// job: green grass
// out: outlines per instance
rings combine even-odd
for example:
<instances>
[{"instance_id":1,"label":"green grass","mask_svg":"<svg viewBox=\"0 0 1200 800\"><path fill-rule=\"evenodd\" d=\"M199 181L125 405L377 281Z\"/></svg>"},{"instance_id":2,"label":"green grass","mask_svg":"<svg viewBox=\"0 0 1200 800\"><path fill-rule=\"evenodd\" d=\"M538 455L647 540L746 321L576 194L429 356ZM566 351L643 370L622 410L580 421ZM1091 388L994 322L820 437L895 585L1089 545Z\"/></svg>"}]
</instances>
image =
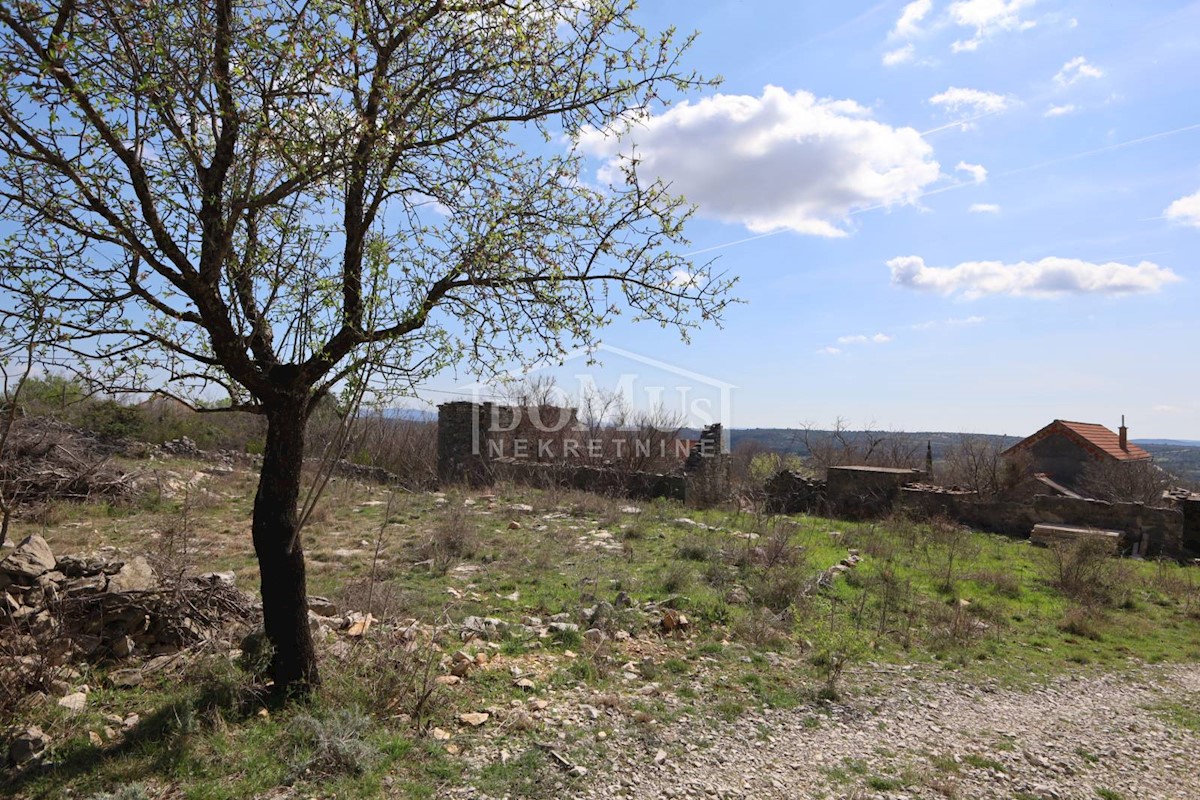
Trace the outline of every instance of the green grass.
<instances>
[{"instance_id":1,"label":"green grass","mask_svg":"<svg viewBox=\"0 0 1200 800\"><path fill-rule=\"evenodd\" d=\"M539 698L568 687L603 693L621 688L622 665L632 660L640 678L722 720L736 720L747 708L794 708L840 692L870 692L890 678L863 668L864 663L909 664L962 679L1020 685L1068 671L1127 669L1140 663L1200 660L1200 596L1186 567L1123 561L1128 600L1083 613L1048 580L1047 552L1003 536L957 532L902 520L857 524L806 516L775 519L720 509L690 510L668 502L636 503L642 514L621 513L629 501L501 485L488 492L406 495L340 480L331 487L306 530L310 591L364 611L376 543L380 551L371 610L378 617L438 624L476 614L512 622L564 613L584 628L584 610L611 604L604 625L610 639L597 647L572 631L545 638L512 634L483 647L492 660L449 692L440 692L422 722L455 731L455 746L470 746L470 735L453 724L457 712L526 702L531 694L513 687L511 667L535 676ZM373 758L354 774L293 777L278 751L301 711L277 710L264 719L236 699L250 678L220 665L217 676L149 685L133 691L96 690L83 717L70 719L54 707L24 713L55 736L58 767L0 788L27 797L82 796L132 782L177 789L187 798L254 796L294 778L320 795L430 797L447 784L469 782L495 796L547 796L546 780L564 780L521 731L504 744L511 758L479 770L403 721L376 691L372 664L326 669L327 684L311 713L350 706L375 711L361 737ZM44 530L56 553L85 552L106 543L128 552L143 552L186 523L193 568L235 570L241 587L254 592L257 576L248 528L254 476L237 473L206 478L202 493L168 496L129 508L62 504ZM470 544L441 571L415 566L438 531L458 518L470 527ZM104 728L104 714L137 711L144 721L121 745L92 746L86 732ZM862 563L824 592L806 590L817 575L846 556L848 547L861 551ZM692 622L686 633L661 634L658 617L627 609L668 603ZM1182 729L1200 730L1195 704L1183 701L1154 709ZM612 638L622 630L653 646L654 656L642 666L642 651ZM164 460L141 466L179 476L202 465ZM662 721L678 710L647 703L633 707ZM965 756L966 766L1003 770L1002 763L980 756ZM848 780L868 779L850 762L833 770ZM14 539L44 527L22 520L11 533ZM717 528L706 532L673 521L681 516ZM776 544L786 556L768 565L762 554ZM611 531L613 547L599 546L592 532ZM84 679L103 688L103 667ZM532 504L533 513L509 512L512 503ZM808 713L804 725L821 726L821 716ZM942 772L957 772L961 765L936 762ZM518 516L523 528L513 532L507 523ZM464 645L445 641L446 653Z\"/></svg>"}]
</instances>

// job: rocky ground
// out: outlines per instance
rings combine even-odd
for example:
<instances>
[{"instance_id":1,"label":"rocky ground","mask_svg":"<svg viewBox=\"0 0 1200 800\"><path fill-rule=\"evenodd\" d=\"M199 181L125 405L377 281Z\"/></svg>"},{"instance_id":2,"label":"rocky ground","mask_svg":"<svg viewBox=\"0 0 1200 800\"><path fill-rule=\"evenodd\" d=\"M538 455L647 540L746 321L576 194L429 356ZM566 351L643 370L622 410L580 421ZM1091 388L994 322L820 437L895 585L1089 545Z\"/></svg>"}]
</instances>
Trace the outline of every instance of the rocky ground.
<instances>
[{"instance_id":1,"label":"rocky ground","mask_svg":"<svg viewBox=\"0 0 1200 800\"><path fill-rule=\"evenodd\" d=\"M1170 708L1196 708L1200 695L1200 665L1143 668L1134 674L1107 674L1064 678L1030 691L935 682L904 670L891 677L877 695L835 704L822 713L809 708L748 713L730 724L685 717L657 734L653 743L614 748L606 763L596 767L585 798L1064 798L1200 798L1200 776L1194 759L1200 736L1170 719Z\"/></svg>"}]
</instances>

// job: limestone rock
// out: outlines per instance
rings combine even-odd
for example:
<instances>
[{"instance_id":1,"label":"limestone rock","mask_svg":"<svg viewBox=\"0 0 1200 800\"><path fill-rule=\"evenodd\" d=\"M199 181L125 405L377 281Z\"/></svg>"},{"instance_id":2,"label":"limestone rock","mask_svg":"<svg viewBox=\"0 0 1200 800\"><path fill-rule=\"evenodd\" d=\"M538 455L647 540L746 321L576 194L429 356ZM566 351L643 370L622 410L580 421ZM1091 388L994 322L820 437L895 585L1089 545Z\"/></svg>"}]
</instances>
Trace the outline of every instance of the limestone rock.
<instances>
[{"instance_id":1,"label":"limestone rock","mask_svg":"<svg viewBox=\"0 0 1200 800\"><path fill-rule=\"evenodd\" d=\"M491 715L486 712L467 712L459 715L460 721L467 725L474 727L480 726L487 722Z\"/></svg>"},{"instance_id":2,"label":"limestone rock","mask_svg":"<svg viewBox=\"0 0 1200 800\"><path fill-rule=\"evenodd\" d=\"M141 556L136 556L124 564L117 573L109 578L107 590L110 593L118 593L154 590L158 585L158 581L153 569L145 558Z\"/></svg>"},{"instance_id":3,"label":"limestone rock","mask_svg":"<svg viewBox=\"0 0 1200 800\"><path fill-rule=\"evenodd\" d=\"M31 582L43 574L55 569L56 560L47 542L40 535L32 534L21 542L0 564L0 572L8 575L23 583Z\"/></svg>"},{"instance_id":4,"label":"limestone rock","mask_svg":"<svg viewBox=\"0 0 1200 800\"><path fill-rule=\"evenodd\" d=\"M318 596L310 596L307 598L308 610L322 617L335 617L338 613L338 608L336 604L326 598Z\"/></svg>"},{"instance_id":5,"label":"limestone rock","mask_svg":"<svg viewBox=\"0 0 1200 800\"><path fill-rule=\"evenodd\" d=\"M73 713L79 713L86 707L87 699L87 695L81 691L66 695L58 700L58 705Z\"/></svg>"}]
</instances>

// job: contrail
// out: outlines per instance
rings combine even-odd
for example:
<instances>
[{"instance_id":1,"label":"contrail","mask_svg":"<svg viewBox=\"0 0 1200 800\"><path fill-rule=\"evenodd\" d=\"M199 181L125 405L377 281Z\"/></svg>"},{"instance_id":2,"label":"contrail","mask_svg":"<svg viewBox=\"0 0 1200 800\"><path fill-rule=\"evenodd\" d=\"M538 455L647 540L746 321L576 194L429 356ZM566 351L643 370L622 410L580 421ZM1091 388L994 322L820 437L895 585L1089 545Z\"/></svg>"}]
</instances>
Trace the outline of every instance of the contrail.
<instances>
[{"instance_id":1,"label":"contrail","mask_svg":"<svg viewBox=\"0 0 1200 800\"><path fill-rule=\"evenodd\" d=\"M1156 133L1026 166L994 174L989 177L998 178L1011 176L1041 169L1058 164L1168 137L1191 131L1200 129L1200 122L1167 131ZM743 244L778 235L791 230L786 228L711 246L683 254L683 258L702 254ZM950 191L980 185L972 181L965 181L940 187L917 195L914 199L920 199ZM846 215L853 216L886 208L892 204L878 204L871 206L852 210ZM970 120L959 120L954 126ZM943 128L937 128L925 133L932 133Z\"/></svg>"}]
</instances>

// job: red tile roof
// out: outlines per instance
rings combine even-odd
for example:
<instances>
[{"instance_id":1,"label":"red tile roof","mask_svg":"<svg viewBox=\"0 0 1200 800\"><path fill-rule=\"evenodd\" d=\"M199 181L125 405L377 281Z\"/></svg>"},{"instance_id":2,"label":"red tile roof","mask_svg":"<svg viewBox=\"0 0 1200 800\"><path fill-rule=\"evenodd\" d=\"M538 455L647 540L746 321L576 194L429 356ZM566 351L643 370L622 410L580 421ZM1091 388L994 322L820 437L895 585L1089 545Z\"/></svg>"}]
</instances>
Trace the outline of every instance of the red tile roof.
<instances>
[{"instance_id":1,"label":"red tile roof","mask_svg":"<svg viewBox=\"0 0 1200 800\"><path fill-rule=\"evenodd\" d=\"M1121 450L1119 435L1103 425L1062 420L1054 420L1053 422L1029 437L1014 445L1007 452L1022 449L1050 436L1057 434L1065 435L1082 445L1095 455L1122 461L1133 461L1150 460L1151 454L1135 444L1127 442L1127 449Z\"/></svg>"}]
</instances>

